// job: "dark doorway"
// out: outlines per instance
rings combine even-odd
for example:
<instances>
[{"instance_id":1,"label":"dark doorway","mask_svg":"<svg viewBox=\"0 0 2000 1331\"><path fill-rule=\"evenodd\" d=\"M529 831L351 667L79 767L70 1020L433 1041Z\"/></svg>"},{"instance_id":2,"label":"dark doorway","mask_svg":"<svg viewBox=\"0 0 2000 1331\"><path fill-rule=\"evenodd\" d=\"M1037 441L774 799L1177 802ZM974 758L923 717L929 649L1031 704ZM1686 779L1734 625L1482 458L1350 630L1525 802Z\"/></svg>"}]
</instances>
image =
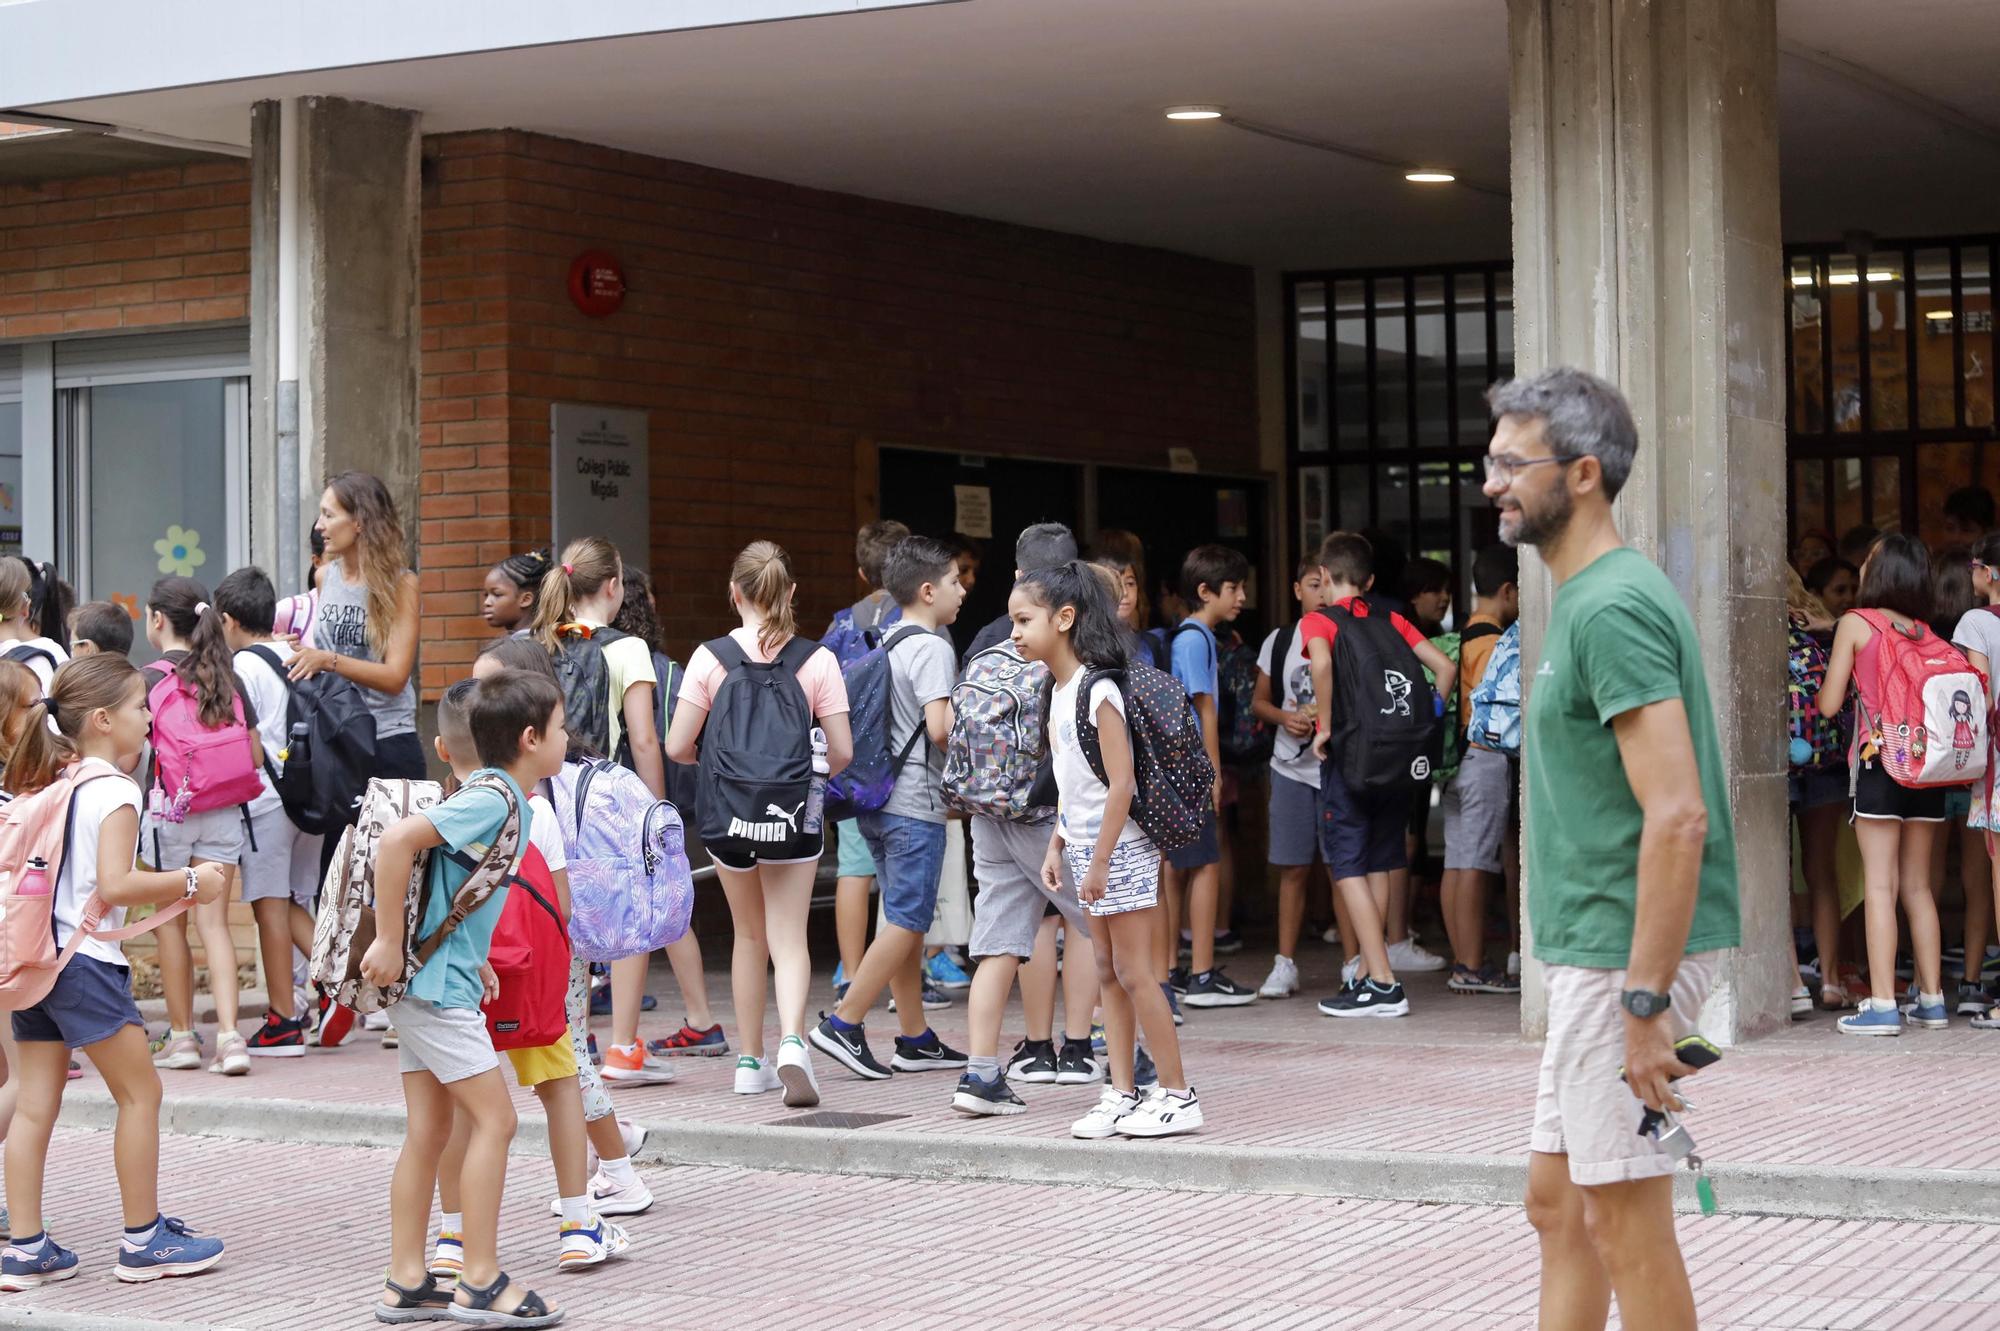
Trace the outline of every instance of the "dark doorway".
<instances>
[{"instance_id":1,"label":"dark doorway","mask_svg":"<svg viewBox=\"0 0 2000 1331\"><path fill-rule=\"evenodd\" d=\"M1188 551L1204 543L1222 544L1238 550L1250 560L1255 581L1253 602L1245 611L1239 629L1247 640L1256 641L1251 629L1273 622L1273 597L1288 596L1289 580L1275 589L1262 571L1268 536L1267 489L1264 482L1206 475L1106 467L1099 469L1097 483L1098 529L1121 528L1135 532L1146 549L1148 590L1153 606L1160 606L1162 587L1178 592L1179 569Z\"/></svg>"}]
</instances>

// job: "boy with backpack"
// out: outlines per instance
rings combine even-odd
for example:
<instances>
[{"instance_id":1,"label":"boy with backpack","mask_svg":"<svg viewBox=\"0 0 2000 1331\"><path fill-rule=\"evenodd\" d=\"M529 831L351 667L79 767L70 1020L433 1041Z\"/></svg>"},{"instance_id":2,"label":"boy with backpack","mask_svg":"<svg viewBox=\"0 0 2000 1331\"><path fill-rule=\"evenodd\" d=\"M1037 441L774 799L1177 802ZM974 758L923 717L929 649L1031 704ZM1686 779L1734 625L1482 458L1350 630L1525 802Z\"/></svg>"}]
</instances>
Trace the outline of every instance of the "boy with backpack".
<instances>
[{"instance_id":1,"label":"boy with backpack","mask_svg":"<svg viewBox=\"0 0 2000 1331\"><path fill-rule=\"evenodd\" d=\"M297 649L273 635L276 601L275 587L261 570L250 566L228 574L213 593L226 641L232 652L236 677L256 717L265 757L262 792L246 806L249 835L242 857L242 899L251 906L256 923L268 995L268 1009L262 1026L247 1039L249 1055L292 1058L304 1054L305 1024L294 995L294 950L310 955L315 929L313 907L319 884L322 835L305 835L287 815L274 783L286 746L287 708L291 687L285 664Z\"/></svg>"},{"instance_id":2,"label":"boy with backpack","mask_svg":"<svg viewBox=\"0 0 2000 1331\"><path fill-rule=\"evenodd\" d=\"M1496 544L1478 551L1473 564L1474 607L1460 635L1457 714L1466 730L1458 771L1442 789L1445 847L1442 906L1455 963L1447 985L1453 992L1518 994L1519 980L1508 975L1504 966L1485 964L1485 922L1491 880L1503 872L1502 856L1513 799L1512 763L1486 734L1487 724L1472 726L1475 692L1483 682L1490 662L1512 670L1512 691L1519 696L1519 650L1496 660L1496 645L1518 618L1518 552L1512 547ZM1508 682L1495 678L1496 688Z\"/></svg>"},{"instance_id":3,"label":"boy with backpack","mask_svg":"<svg viewBox=\"0 0 2000 1331\"><path fill-rule=\"evenodd\" d=\"M516 1115L480 1005L498 989L487 953L508 893L505 879L483 872L494 855L507 857L509 873L528 837L530 811L523 790L560 772L567 745L560 689L553 682L525 671L503 671L481 683L468 702L472 742L483 766L450 798L401 819L380 833L372 871L376 935L358 964L359 980L376 987L408 986L389 1010L397 1032L408 1125L390 1190L391 1262L377 1316L386 1321L416 1320L426 1311L469 1321L473 1312L515 1316L514 1325L551 1326L562 1316L531 1291L511 1289L497 1256L499 1210ZM440 1290L427 1268L425 1250L432 1196L455 1114L464 1114L471 1123L462 1172L463 1262L455 1296ZM422 903L416 930L407 933L406 895L420 872ZM476 879L491 888L482 900L467 900L460 892Z\"/></svg>"},{"instance_id":4,"label":"boy with backpack","mask_svg":"<svg viewBox=\"0 0 2000 1331\"><path fill-rule=\"evenodd\" d=\"M868 845L882 885L884 923L853 974L846 995L810 1034L812 1044L863 1079L881 1080L898 1071L965 1068L966 1056L942 1044L923 1017L922 944L934 918L945 843L946 806L941 792L942 754L953 722L949 696L957 677L951 641L936 631L954 622L964 599L951 546L927 537L912 537L899 543L884 560L883 584L901 609L900 624L881 644L889 662L886 748L896 759L892 789L879 809L861 812L855 821ZM890 1066L879 1063L867 1046L862 1023L885 984L893 990L900 1029ZM851 714L862 714L865 700L850 696Z\"/></svg>"},{"instance_id":5,"label":"boy with backpack","mask_svg":"<svg viewBox=\"0 0 2000 1331\"><path fill-rule=\"evenodd\" d=\"M1373 553L1367 541L1354 533L1336 532L1325 537L1320 554L1327 604L1303 620L1300 631L1309 655L1319 725L1312 752L1322 760L1321 848L1353 926L1366 975L1318 1005L1322 1014L1338 1017L1396 1017L1408 1014L1407 995L1391 969L1385 931L1390 872L1408 867L1406 832L1412 787L1429 781L1438 733L1437 696L1423 673L1428 668L1440 693L1455 687L1457 667L1399 612L1374 610L1364 598L1374 580Z\"/></svg>"},{"instance_id":6,"label":"boy with backpack","mask_svg":"<svg viewBox=\"0 0 2000 1331\"><path fill-rule=\"evenodd\" d=\"M1241 553L1220 545L1202 545L1188 552L1181 571L1181 590L1192 609L1173 635L1170 647L1172 674L1183 686L1199 720L1208 759L1217 775L1201 833L1191 845L1168 850L1165 874L1168 924L1165 961L1172 985L1190 1008L1240 1006L1256 1001L1256 991L1227 977L1214 962L1220 883L1218 815L1222 800L1222 768L1217 714L1220 658L1217 630L1235 620L1243 608L1250 565ZM1190 964L1185 970L1175 966L1179 920L1183 918L1192 936Z\"/></svg>"},{"instance_id":7,"label":"boy with backpack","mask_svg":"<svg viewBox=\"0 0 2000 1331\"><path fill-rule=\"evenodd\" d=\"M1270 974L1258 990L1261 998L1287 998L1300 989L1295 958L1306 910L1306 889L1318 851L1321 804L1319 763L1310 750L1316 717L1310 665L1299 633L1302 621L1273 629L1260 646L1254 707L1257 717L1273 728L1268 823L1268 860L1280 873L1278 950ZM1302 617L1312 615L1322 605L1324 582L1316 552L1299 560L1292 589Z\"/></svg>"}]
</instances>

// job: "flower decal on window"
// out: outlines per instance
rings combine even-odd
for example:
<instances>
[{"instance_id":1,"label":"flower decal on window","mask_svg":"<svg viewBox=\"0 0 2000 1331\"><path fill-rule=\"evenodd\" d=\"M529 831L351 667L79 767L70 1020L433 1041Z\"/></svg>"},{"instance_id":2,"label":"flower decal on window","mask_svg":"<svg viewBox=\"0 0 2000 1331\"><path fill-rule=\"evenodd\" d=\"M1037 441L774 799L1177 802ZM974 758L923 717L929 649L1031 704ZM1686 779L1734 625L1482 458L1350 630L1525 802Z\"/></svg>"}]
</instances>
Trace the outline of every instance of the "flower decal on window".
<instances>
[{"instance_id":1,"label":"flower decal on window","mask_svg":"<svg viewBox=\"0 0 2000 1331\"><path fill-rule=\"evenodd\" d=\"M125 593L113 593L111 599L116 605L127 612L129 616L135 620L140 619L140 612L136 595Z\"/></svg>"},{"instance_id":2,"label":"flower decal on window","mask_svg":"<svg viewBox=\"0 0 2000 1331\"><path fill-rule=\"evenodd\" d=\"M154 542L155 551L160 556L157 566L160 573L189 577L206 562L207 554L200 546L200 533L193 529L184 529L177 525L170 525L164 538Z\"/></svg>"}]
</instances>

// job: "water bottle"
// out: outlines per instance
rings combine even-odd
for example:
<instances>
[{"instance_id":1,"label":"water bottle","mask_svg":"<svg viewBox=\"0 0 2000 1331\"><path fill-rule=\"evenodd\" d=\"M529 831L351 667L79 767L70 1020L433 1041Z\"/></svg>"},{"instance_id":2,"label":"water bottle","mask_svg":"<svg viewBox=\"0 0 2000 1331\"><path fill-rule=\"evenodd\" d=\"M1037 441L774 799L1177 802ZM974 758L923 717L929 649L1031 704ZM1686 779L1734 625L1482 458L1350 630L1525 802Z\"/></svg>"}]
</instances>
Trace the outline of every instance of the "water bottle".
<instances>
[{"instance_id":1,"label":"water bottle","mask_svg":"<svg viewBox=\"0 0 2000 1331\"><path fill-rule=\"evenodd\" d=\"M807 834L822 833L824 796L829 777L828 746L824 730L815 726L810 732L812 755L812 773L806 807L800 830Z\"/></svg>"}]
</instances>

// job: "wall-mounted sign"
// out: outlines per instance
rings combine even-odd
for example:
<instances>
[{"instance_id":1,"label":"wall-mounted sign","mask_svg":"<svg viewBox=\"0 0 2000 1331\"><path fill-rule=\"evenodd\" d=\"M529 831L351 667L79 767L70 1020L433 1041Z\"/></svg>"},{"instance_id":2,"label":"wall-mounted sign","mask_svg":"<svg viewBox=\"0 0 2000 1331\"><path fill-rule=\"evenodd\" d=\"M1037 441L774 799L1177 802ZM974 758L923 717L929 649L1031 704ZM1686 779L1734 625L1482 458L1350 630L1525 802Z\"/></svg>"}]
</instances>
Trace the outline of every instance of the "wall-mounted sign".
<instances>
[{"instance_id":1,"label":"wall-mounted sign","mask_svg":"<svg viewBox=\"0 0 2000 1331\"><path fill-rule=\"evenodd\" d=\"M970 485L954 485L955 509L954 530L959 534L979 540L992 539L992 496L990 487Z\"/></svg>"},{"instance_id":2,"label":"wall-mounted sign","mask_svg":"<svg viewBox=\"0 0 2000 1331\"><path fill-rule=\"evenodd\" d=\"M625 278L621 267L611 254L600 250L588 250L576 257L570 266L567 282L570 299L586 316L605 317L617 311L625 293Z\"/></svg>"},{"instance_id":3,"label":"wall-mounted sign","mask_svg":"<svg viewBox=\"0 0 2000 1331\"><path fill-rule=\"evenodd\" d=\"M557 403L551 407L552 503L554 543L557 554L568 541L582 536L599 535L616 545L624 557L642 568L650 564L650 531L647 414L644 410Z\"/></svg>"},{"instance_id":4,"label":"wall-mounted sign","mask_svg":"<svg viewBox=\"0 0 2000 1331\"><path fill-rule=\"evenodd\" d=\"M1173 447L1168 449L1168 459L1170 471L1177 473L1193 473L1198 471L1198 460L1193 450L1185 447Z\"/></svg>"}]
</instances>

